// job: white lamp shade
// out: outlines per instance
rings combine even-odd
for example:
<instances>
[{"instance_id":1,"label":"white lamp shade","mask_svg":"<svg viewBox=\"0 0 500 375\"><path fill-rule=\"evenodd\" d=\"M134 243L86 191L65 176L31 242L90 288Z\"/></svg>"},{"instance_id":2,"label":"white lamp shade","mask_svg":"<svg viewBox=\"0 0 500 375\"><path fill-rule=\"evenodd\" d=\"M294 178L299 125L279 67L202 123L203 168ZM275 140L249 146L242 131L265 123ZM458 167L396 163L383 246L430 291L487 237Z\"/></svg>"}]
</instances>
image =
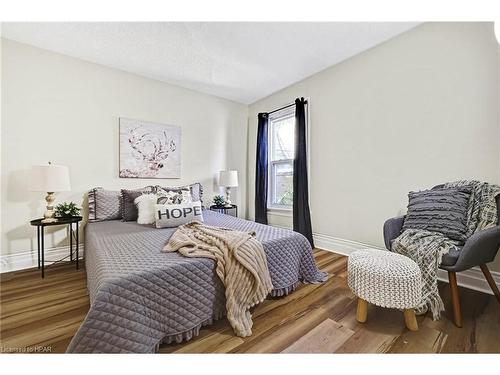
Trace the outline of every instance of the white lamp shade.
<instances>
[{"instance_id":1,"label":"white lamp shade","mask_svg":"<svg viewBox=\"0 0 500 375\"><path fill-rule=\"evenodd\" d=\"M500 20L494 22L494 31L496 38L497 41L500 45Z\"/></svg>"},{"instance_id":2,"label":"white lamp shade","mask_svg":"<svg viewBox=\"0 0 500 375\"><path fill-rule=\"evenodd\" d=\"M230 187L237 187L238 185L238 172L235 170L228 170L226 171L220 171L219 178L219 186Z\"/></svg>"},{"instance_id":3,"label":"white lamp shade","mask_svg":"<svg viewBox=\"0 0 500 375\"><path fill-rule=\"evenodd\" d=\"M44 166L33 166L31 172L30 191L52 192L70 191L69 167L57 165L46 165Z\"/></svg>"}]
</instances>

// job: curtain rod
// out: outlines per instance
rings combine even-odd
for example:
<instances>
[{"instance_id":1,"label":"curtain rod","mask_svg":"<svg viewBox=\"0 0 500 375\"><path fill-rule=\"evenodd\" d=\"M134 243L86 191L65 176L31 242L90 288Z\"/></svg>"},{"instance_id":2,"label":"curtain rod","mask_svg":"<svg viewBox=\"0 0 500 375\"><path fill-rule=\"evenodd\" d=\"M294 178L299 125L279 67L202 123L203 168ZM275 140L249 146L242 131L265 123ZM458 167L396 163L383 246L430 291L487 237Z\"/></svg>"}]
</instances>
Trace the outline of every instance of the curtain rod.
<instances>
[{"instance_id":1,"label":"curtain rod","mask_svg":"<svg viewBox=\"0 0 500 375\"><path fill-rule=\"evenodd\" d=\"M282 107L269 112L268 111L268 115L279 111L290 107L295 106L295 103L293 103ZM308 104L308 101L306 100L305 99L304 104Z\"/></svg>"}]
</instances>

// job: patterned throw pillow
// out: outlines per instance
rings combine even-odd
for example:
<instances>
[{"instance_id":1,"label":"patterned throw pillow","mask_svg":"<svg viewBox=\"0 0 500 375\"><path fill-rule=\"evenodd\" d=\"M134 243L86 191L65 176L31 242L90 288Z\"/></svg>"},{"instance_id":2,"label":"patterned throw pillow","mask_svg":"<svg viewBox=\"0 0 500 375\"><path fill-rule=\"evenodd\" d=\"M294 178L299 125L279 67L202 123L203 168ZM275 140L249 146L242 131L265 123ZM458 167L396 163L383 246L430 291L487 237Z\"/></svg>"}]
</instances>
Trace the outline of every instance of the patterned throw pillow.
<instances>
[{"instance_id":1,"label":"patterned throw pillow","mask_svg":"<svg viewBox=\"0 0 500 375\"><path fill-rule=\"evenodd\" d=\"M201 202L197 202L176 204L156 204L154 213L156 226L158 228L170 228L185 224L194 220L203 221Z\"/></svg>"},{"instance_id":2,"label":"patterned throw pillow","mask_svg":"<svg viewBox=\"0 0 500 375\"><path fill-rule=\"evenodd\" d=\"M185 189L189 189L191 196L193 202L199 201L203 203L203 186L199 183L194 183L189 185L180 187L166 187L156 186L156 190L157 192L173 190Z\"/></svg>"},{"instance_id":3,"label":"patterned throw pillow","mask_svg":"<svg viewBox=\"0 0 500 375\"><path fill-rule=\"evenodd\" d=\"M151 224L155 223L155 207L158 197L156 194L150 193L152 194L143 194L137 197L134 202L137 207L138 211L137 224Z\"/></svg>"},{"instance_id":4,"label":"patterned throw pillow","mask_svg":"<svg viewBox=\"0 0 500 375\"><path fill-rule=\"evenodd\" d=\"M104 190L101 186L88 191L88 202L89 222L96 222L110 220L116 220L121 218L121 195L119 191L114 191Z\"/></svg>"},{"instance_id":5,"label":"patterned throw pillow","mask_svg":"<svg viewBox=\"0 0 500 375\"><path fill-rule=\"evenodd\" d=\"M191 203L192 201L191 193L189 188L164 188L157 186L156 189L156 193L159 197L157 203L162 204L174 204L187 203Z\"/></svg>"},{"instance_id":6,"label":"patterned throw pillow","mask_svg":"<svg viewBox=\"0 0 500 375\"><path fill-rule=\"evenodd\" d=\"M427 190L418 192L410 192L408 195L409 198L408 211L403 224L402 231L409 229L421 229L441 233L451 239L464 242L467 238L467 212L470 195L470 189L466 188L450 188L446 189Z\"/></svg>"},{"instance_id":7,"label":"patterned throw pillow","mask_svg":"<svg viewBox=\"0 0 500 375\"><path fill-rule=\"evenodd\" d=\"M147 186L142 188L133 190L121 189L122 204L121 209L122 207L122 221L136 221L138 216L138 211L136 206L134 200L141 195L147 193L152 193L155 187L151 186Z\"/></svg>"}]
</instances>

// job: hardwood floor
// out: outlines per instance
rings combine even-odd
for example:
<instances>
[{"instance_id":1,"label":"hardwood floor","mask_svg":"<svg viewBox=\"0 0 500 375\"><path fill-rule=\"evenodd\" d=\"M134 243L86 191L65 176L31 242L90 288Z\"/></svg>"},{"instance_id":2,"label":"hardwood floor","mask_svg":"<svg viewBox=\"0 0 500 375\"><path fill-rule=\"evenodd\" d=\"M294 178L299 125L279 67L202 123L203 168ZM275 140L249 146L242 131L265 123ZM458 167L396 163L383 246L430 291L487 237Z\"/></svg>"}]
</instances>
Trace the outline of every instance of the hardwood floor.
<instances>
[{"instance_id":1,"label":"hardwood floor","mask_svg":"<svg viewBox=\"0 0 500 375\"><path fill-rule=\"evenodd\" d=\"M320 250L315 250L315 257L319 267L331 275L326 283L314 285L302 285L292 294L284 298L267 300L253 310L254 323L252 336L245 338L236 337L225 319L219 320L213 325L202 329L199 336L189 342L177 345L164 345L159 348L161 353L310 353L456 353L467 352L500 353L500 304L495 300L494 296L460 288L463 319L463 328L454 327L451 318L452 312L447 310L441 320L435 322L428 316L417 317L419 329L416 333L406 329L403 314L399 311L369 306L367 322L362 325L355 320L357 301L346 285L346 257ZM64 352L68 344L84 318L89 307L84 269L76 271L73 265L57 265L47 270L45 279L41 279L38 270L26 270L0 275L0 345L2 353L16 350L29 352L36 351ZM447 283L440 286L445 305L451 310L450 296Z\"/></svg>"}]
</instances>

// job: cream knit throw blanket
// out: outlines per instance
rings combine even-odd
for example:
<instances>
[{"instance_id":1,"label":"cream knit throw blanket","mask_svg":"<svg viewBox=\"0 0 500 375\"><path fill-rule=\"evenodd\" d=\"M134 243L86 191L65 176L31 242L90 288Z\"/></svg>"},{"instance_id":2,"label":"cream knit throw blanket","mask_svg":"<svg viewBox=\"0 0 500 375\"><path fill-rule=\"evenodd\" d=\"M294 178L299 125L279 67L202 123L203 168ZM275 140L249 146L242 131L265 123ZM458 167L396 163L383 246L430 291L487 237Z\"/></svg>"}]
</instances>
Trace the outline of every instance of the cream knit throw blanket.
<instances>
[{"instance_id":1,"label":"cream knit throw blanket","mask_svg":"<svg viewBox=\"0 0 500 375\"><path fill-rule=\"evenodd\" d=\"M268 268L266 255L262 246L255 238L255 232L244 232L218 227L205 225L197 220L179 227L162 251L167 252L179 252L186 257L202 257L216 260L216 272L225 287L227 317L237 336L244 337L252 335L252 319L249 309L264 300L273 288Z\"/></svg>"}]
</instances>

